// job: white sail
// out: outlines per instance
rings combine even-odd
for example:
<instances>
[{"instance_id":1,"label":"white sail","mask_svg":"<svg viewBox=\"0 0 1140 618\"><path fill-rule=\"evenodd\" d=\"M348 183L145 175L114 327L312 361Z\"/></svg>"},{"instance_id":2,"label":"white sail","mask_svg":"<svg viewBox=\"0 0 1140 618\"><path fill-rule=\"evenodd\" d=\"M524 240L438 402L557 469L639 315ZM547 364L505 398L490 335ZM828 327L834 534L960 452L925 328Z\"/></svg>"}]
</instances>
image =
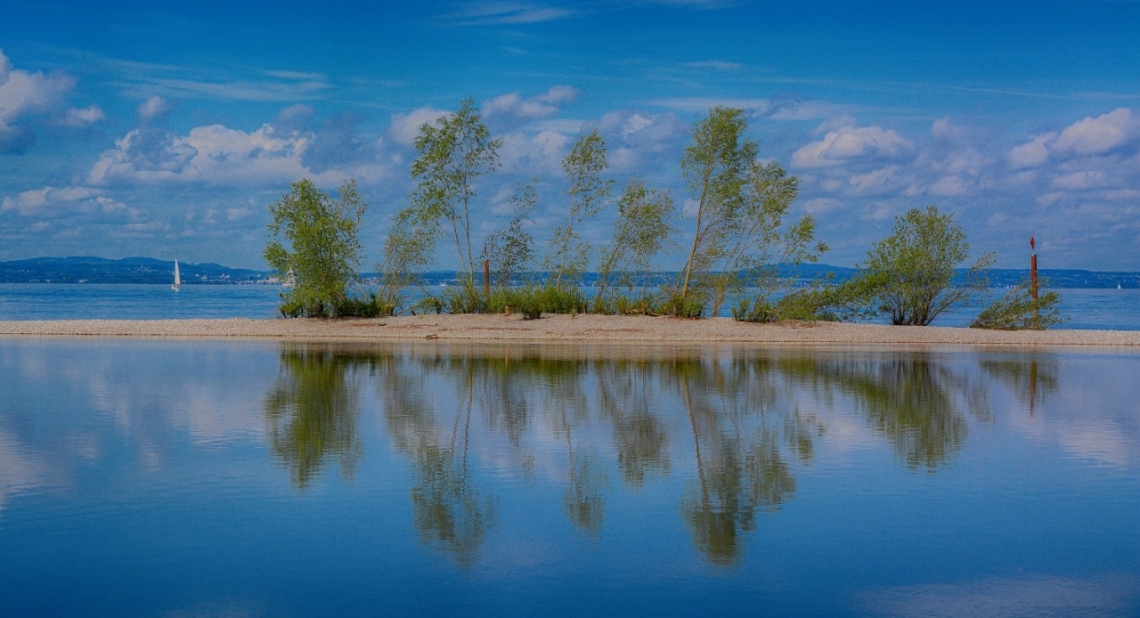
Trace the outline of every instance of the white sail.
<instances>
[{"instance_id":1,"label":"white sail","mask_svg":"<svg viewBox=\"0 0 1140 618\"><path fill-rule=\"evenodd\" d=\"M180 273L177 259L174 262L174 280L173 284L171 288L176 291L180 289L181 283Z\"/></svg>"}]
</instances>

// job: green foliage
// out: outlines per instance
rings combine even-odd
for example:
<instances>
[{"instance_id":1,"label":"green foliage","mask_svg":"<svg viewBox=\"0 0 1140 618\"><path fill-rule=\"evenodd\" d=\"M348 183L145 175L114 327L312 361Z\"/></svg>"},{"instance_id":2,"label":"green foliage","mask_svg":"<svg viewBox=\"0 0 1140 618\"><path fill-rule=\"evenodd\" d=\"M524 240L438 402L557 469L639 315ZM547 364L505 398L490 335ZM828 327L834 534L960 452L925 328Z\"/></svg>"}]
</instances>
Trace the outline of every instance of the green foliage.
<instances>
[{"instance_id":1,"label":"green foliage","mask_svg":"<svg viewBox=\"0 0 1140 618\"><path fill-rule=\"evenodd\" d=\"M666 305L690 313L695 305L687 301L697 287L702 307L707 300L713 315L717 315L729 295L742 293L746 287L759 288L757 296L750 301L751 307L742 305L733 311L743 316L772 314L771 299L774 293L789 289L791 282L781 280L777 272L781 264L796 266L806 261L815 262L829 247L815 240L815 221L810 215L786 224L791 203L798 196L798 178L788 175L777 162L757 162L758 144L743 137L748 125L744 110L715 107L693 128L693 144L686 149L681 168L696 203L695 226L691 248L673 299Z\"/></svg>"},{"instance_id":2,"label":"green foliage","mask_svg":"<svg viewBox=\"0 0 1140 618\"><path fill-rule=\"evenodd\" d=\"M676 310L689 311L695 306L689 300L692 284L711 284L709 273L727 254L739 213L745 203L745 190L749 167L758 156L758 146L754 141L741 139L748 125L744 110L717 106L710 110L708 116L698 121L692 130L693 144L686 149L681 166L690 194L696 197L695 226L690 250L679 282L675 292L676 298L665 303Z\"/></svg>"},{"instance_id":3,"label":"green foliage","mask_svg":"<svg viewBox=\"0 0 1140 618\"><path fill-rule=\"evenodd\" d=\"M566 192L569 197L567 217L564 223L554 229L544 267L554 272L554 286L559 287L564 285L576 286L581 275L589 266L591 245L580 237L579 230L581 225L598 214L608 198L614 181L601 178L601 173L608 167L605 142L596 129L576 140L570 152L562 161L567 183Z\"/></svg>"},{"instance_id":4,"label":"green foliage","mask_svg":"<svg viewBox=\"0 0 1140 618\"><path fill-rule=\"evenodd\" d=\"M506 230L498 231L488 236L482 258L489 261L493 286L502 287L509 285L512 276L524 270L534 257L532 235L523 229L523 223L531 218L537 207L537 196L532 182L528 184L520 183L511 199L511 203L514 214Z\"/></svg>"},{"instance_id":5,"label":"green foliage","mask_svg":"<svg viewBox=\"0 0 1140 618\"><path fill-rule=\"evenodd\" d=\"M587 312L588 304L583 294L576 288L560 288L550 284L543 286L526 286L494 289L485 308L488 313L521 313L525 319L539 319L543 313L560 314L574 314Z\"/></svg>"},{"instance_id":6,"label":"green foliage","mask_svg":"<svg viewBox=\"0 0 1140 618\"><path fill-rule=\"evenodd\" d=\"M789 292L794 281L780 278L778 269L782 265L797 267L804 262L816 263L823 253L829 250L826 244L815 240L815 219L809 214L786 226L785 221L792 203L798 195L798 178L787 174L777 162L764 163L753 162L749 169L747 199L738 219L733 222L732 244L714 281L712 314L717 315L729 291L741 292L746 287L757 288L757 295L751 302L755 306L746 313L760 315L773 309L771 299L776 292Z\"/></svg>"},{"instance_id":7,"label":"green foliage","mask_svg":"<svg viewBox=\"0 0 1140 618\"><path fill-rule=\"evenodd\" d=\"M671 220L674 212L673 200L667 192L648 189L642 179L634 179L627 184L618 204L619 215L615 225L613 241L602 250L598 266L597 292L594 302L594 311L599 313L622 312L613 306L620 296L617 292L617 286L624 287L626 296L633 294L635 285L635 275L650 270L652 258L659 253L674 230Z\"/></svg>"},{"instance_id":8,"label":"green foliage","mask_svg":"<svg viewBox=\"0 0 1140 618\"><path fill-rule=\"evenodd\" d=\"M406 243L423 243L423 247L412 248L410 252L414 257L427 260L434 252L436 240L442 235L453 239L460 264L460 282L470 304L475 304L478 294L475 283L475 267L471 236L473 222L472 201L475 196L474 184L478 178L498 167L498 150L502 140L492 138L471 98L461 102L458 111L439 120L435 125L424 123L414 143L418 156L411 166L411 174L418 183L411 196L411 203L396 219L404 219L403 228L407 233L422 233L426 228L437 227L436 233L415 237L403 234L396 237L396 241Z\"/></svg>"},{"instance_id":9,"label":"green foliage","mask_svg":"<svg viewBox=\"0 0 1140 618\"><path fill-rule=\"evenodd\" d=\"M1009 330L1043 330L1065 321L1059 311L1060 297L1056 291L1041 291L1045 284L1040 284L1038 298L1034 299L1029 282L1023 282L1013 288L1006 294L983 309L972 323L970 328Z\"/></svg>"},{"instance_id":10,"label":"green foliage","mask_svg":"<svg viewBox=\"0 0 1140 618\"><path fill-rule=\"evenodd\" d=\"M680 288L671 286L666 286L661 289L662 299L660 306L662 314L688 318L699 318L703 314L706 301L700 290L690 290L688 294L684 294Z\"/></svg>"},{"instance_id":11,"label":"green foliage","mask_svg":"<svg viewBox=\"0 0 1140 618\"><path fill-rule=\"evenodd\" d=\"M297 285L282 295L281 312L283 316L338 317L349 304L348 286L358 279L359 262L362 249L357 234L361 219L368 206L360 197L354 181L348 181L339 188L340 198L336 202L305 178L291 185L292 191L268 207L273 220L268 225L268 242L263 256L280 277L292 271Z\"/></svg>"},{"instance_id":12,"label":"green foliage","mask_svg":"<svg viewBox=\"0 0 1140 618\"><path fill-rule=\"evenodd\" d=\"M991 253L984 255L974 262L962 280L955 282L955 268L968 258L969 246L962 228L954 220L952 214L942 214L932 205L925 210L913 209L896 219L892 235L876 243L868 253L868 262L853 289L860 289L879 314L886 314L894 325L927 325L949 307L970 302L987 284L984 273L993 261Z\"/></svg>"},{"instance_id":13,"label":"green foliage","mask_svg":"<svg viewBox=\"0 0 1140 618\"><path fill-rule=\"evenodd\" d=\"M383 250L384 260L375 267L380 274L380 296L384 304L392 308L393 314L403 308L402 290L418 280L418 274L431 263L437 240L440 234L440 228L434 222L421 219L413 209L405 209L398 213L385 241Z\"/></svg>"},{"instance_id":14,"label":"green foliage","mask_svg":"<svg viewBox=\"0 0 1140 618\"><path fill-rule=\"evenodd\" d=\"M746 322L809 321L837 321L839 316L832 307L833 299L827 294L828 288L814 287L809 289L796 290L787 294L774 303L767 300L742 298L732 310L734 320Z\"/></svg>"}]
</instances>

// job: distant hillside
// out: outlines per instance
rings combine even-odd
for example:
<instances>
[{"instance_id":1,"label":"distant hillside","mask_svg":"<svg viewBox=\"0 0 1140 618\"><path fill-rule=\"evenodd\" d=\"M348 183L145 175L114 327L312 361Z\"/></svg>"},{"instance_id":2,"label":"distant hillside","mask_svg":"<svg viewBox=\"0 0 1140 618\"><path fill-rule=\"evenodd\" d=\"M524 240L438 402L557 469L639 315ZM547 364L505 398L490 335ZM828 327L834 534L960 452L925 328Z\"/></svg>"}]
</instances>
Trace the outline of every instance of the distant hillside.
<instances>
[{"instance_id":1,"label":"distant hillside","mask_svg":"<svg viewBox=\"0 0 1140 618\"><path fill-rule=\"evenodd\" d=\"M0 262L0 283L48 283L169 284L173 276L173 261L142 257L115 260L95 257L64 257L60 258L45 258ZM1053 288L1140 288L1140 272L1113 272L1059 269L1041 270L1041 276ZM272 272L231 268L211 263L194 264L180 262L180 271L184 284L242 284L271 283ZM784 276L793 276L805 282L847 279L859 271L852 268L807 263L796 270L782 269ZM1006 287L1028 279L1028 269L996 269L989 272L993 287ZM431 286L456 283L455 271L431 271L422 276L423 284ZM645 275L642 279L644 286L676 282L677 272L660 272ZM519 276L520 281L543 280L543 273L525 273ZM585 278L588 286L596 280L596 274L588 273ZM376 277L376 273L364 273L365 279Z\"/></svg>"},{"instance_id":2,"label":"distant hillside","mask_svg":"<svg viewBox=\"0 0 1140 618\"><path fill-rule=\"evenodd\" d=\"M0 283L102 283L125 284L170 284L173 278L173 261L142 257L127 258L118 260L84 256L80 257L45 258L0 262ZM231 268L211 263L195 264L179 262L179 270L184 284L227 284L264 282L269 276L268 272Z\"/></svg>"}]
</instances>

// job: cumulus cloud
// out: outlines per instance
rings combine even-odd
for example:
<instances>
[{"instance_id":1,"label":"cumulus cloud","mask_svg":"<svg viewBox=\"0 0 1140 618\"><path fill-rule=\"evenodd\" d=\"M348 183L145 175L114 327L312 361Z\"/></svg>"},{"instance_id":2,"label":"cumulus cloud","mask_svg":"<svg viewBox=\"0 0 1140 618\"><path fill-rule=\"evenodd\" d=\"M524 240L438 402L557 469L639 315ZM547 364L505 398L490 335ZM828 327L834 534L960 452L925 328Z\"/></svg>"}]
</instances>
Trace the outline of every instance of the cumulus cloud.
<instances>
[{"instance_id":1,"label":"cumulus cloud","mask_svg":"<svg viewBox=\"0 0 1140 618\"><path fill-rule=\"evenodd\" d=\"M915 145L894 131L876 126L866 127L845 127L828 132L822 140L801 147L792 155L792 166L807 169L835 166L854 160L882 160L899 159L912 153Z\"/></svg>"},{"instance_id":2,"label":"cumulus cloud","mask_svg":"<svg viewBox=\"0 0 1140 618\"><path fill-rule=\"evenodd\" d=\"M56 74L50 75L15 69L0 49L0 152L20 152L34 141L34 133L24 124L27 120L41 117L64 126L87 126L104 118L103 113L96 105L83 109L69 109L64 103L65 96L74 88L75 80L69 76Z\"/></svg>"},{"instance_id":3,"label":"cumulus cloud","mask_svg":"<svg viewBox=\"0 0 1140 618\"><path fill-rule=\"evenodd\" d=\"M81 213L103 217L110 215L117 217L140 218L143 213L107 196L101 190L84 187L63 187L59 188L48 186L41 189L25 191L14 196L6 196L0 203L0 212L14 212L24 217L49 218L69 217Z\"/></svg>"},{"instance_id":4,"label":"cumulus cloud","mask_svg":"<svg viewBox=\"0 0 1140 618\"><path fill-rule=\"evenodd\" d=\"M67 110L61 122L63 125L73 127L88 127L107 118L101 108L96 105L92 105L86 108Z\"/></svg>"},{"instance_id":5,"label":"cumulus cloud","mask_svg":"<svg viewBox=\"0 0 1140 618\"><path fill-rule=\"evenodd\" d=\"M407 114L393 114L389 126L388 135L395 143L411 147L421 128L424 124L432 124L451 112L428 106L411 111Z\"/></svg>"},{"instance_id":6,"label":"cumulus cloud","mask_svg":"<svg viewBox=\"0 0 1140 618\"><path fill-rule=\"evenodd\" d=\"M673 158L678 155L688 134L688 126L674 113L651 114L634 110L619 110L604 114L596 125L608 145L608 161L615 172L643 171L645 167L655 165L667 158Z\"/></svg>"},{"instance_id":7,"label":"cumulus cloud","mask_svg":"<svg viewBox=\"0 0 1140 618\"><path fill-rule=\"evenodd\" d=\"M364 184L390 178L397 161L385 156L381 140L363 137L357 126L358 117L343 113L311 127L311 108L294 106L281 111L277 122L267 123L252 131L231 128L220 124L198 126L185 133L176 133L144 123L115 141L114 147L104 150L89 171L85 182L93 187L134 183L196 183L213 186L236 187L257 187L278 186L307 178L320 185L335 185L347 178L354 178Z\"/></svg>"},{"instance_id":8,"label":"cumulus cloud","mask_svg":"<svg viewBox=\"0 0 1140 618\"><path fill-rule=\"evenodd\" d=\"M1035 136L1028 142L1012 149L1007 157L1011 165L1016 169L1040 166L1050 159L1063 159L1077 157L1106 155L1140 143L1140 118L1128 108L1119 108L1096 117L1087 117L1070 125L1059 132L1048 132Z\"/></svg>"},{"instance_id":9,"label":"cumulus cloud","mask_svg":"<svg viewBox=\"0 0 1140 618\"><path fill-rule=\"evenodd\" d=\"M508 133L502 136L502 144L499 150L500 160L503 171L509 174L519 174L545 176L552 176L561 173L561 160L570 149L571 137L552 131L543 131L531 136L521 132Z\"/></svg>"},{"instance_id":10,"label":"cumulus cloud","mask_svg":"<svg viewBox=\"0 0 1140 618\"><path fill-rule=\"evenodd\" d=\"M492 98L484 102L481 109L485 120L489 125L511 124L549 117L557 113L561 107L575 101L581 93L571 86L560 85L551 88L542 94L529 98L523 98L519 93L509 93Z\"/></svg>"},{"instance_id":11,"label":"cumulus cloud","mask_svg":"<svg viewBox=\"0 0 1140 618\"><path fill-rule=\"evenodd\" d=\"M1038 166L1044 163L1049 157L1049 150L1048 145L1057 138L1058 133L1046 133L1035 136L1028 142L1012 149L1007 157L1012 167L1016 169L1021 169Z\"/></svg>"},{"instance_id":12,"label":"cumulus cloud","mask_svg":"<svg viewBox=\"0 0 1140 618\"><path fill-rule=\"evenodd\" d=\"M151 96L138 106L138 115L143 121L153 119L166 113L169 109L168 102L163 97L157 96Z\"/></svg>"},{"instance_id":13,"label":"cumulus cloud","mask_svg":"<svg viewBox=\"0 0 1140 618\"><path fill-rule=\"evenodd\" d=\"M1063 130L1051 146L1056 152L1069 152L1079 155L1098 155L1112 151L1126 144L1132 143L1140 139L1140 118L1136 118L1129 108L1119 108L1111 112L1095 118L1088 117L1071 125Z\"/></svg>"},{"instance_id":14,"label":"cumulus cloud","mask_svg":"<svg viewBox=\"0 0 1140 618\"><path fill-rule=\"evenodd\" d=\"M300 161L312 135L296 132L279 134L270 123L255 131L247 132L215 124L193 128L187 135L176 135L167 131L146 127L135 129L117 141L114 148L104 151L89 173L89 182L97 185L115 182L144 182L165 181L198 182L209 184L256 184L290 182L309 174Z\"/></svg>"}]
</instances>

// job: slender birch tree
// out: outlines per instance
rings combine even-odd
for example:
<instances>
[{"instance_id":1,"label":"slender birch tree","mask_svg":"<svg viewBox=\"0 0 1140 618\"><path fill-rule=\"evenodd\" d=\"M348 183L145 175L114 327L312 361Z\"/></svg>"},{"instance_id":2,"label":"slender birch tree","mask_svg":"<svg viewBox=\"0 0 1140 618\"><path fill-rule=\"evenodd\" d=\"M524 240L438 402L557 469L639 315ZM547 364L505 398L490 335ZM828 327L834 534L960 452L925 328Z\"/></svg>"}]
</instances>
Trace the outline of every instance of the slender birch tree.
<instances>
[{"instance_id":1,"label":"slender birch tree","mask_svg":"<svg viewBox=\"0 0 1140 618\"><path fill-rule=\"evenodd\" d=\"M687 147L681 165L682 172L695 205L693 236L685 265L670 302L671 312L680 315L699 316L708 295L710 270L725 258L737 224L739 213L745 204L745 189L750 164L758 157L758 143L742 138L748 123L743 110L717 106L710 110L708 116L698 121L693 129L693 144Z\"/></svg>"},{"instance_id":2,"label":"slender birch tree","mask_svg":"<svg viewBox=\"0 0 1140 618\"><path fill-rule=\"evenodd\" d=\"M468 98L460 103L460 109L432 124L424 124L414 142L418 157L412 164L411 173L417 184L411 196L410 215L421 223L434 223L444 236L452 238L460 263L460 281L469 307L476 307L479 296L476 291L474 253L471 235L473 224L473 205L477 179L499 167L498 150L502 140L491 138L490 133L472 99Z\"/></svg>"},{"instance_id":3,"label":"slender birch tree","mask_svg":"<svg viewBox=\"0 0 1140 618\"><path fill-rule=\"evenodd\" d=\"M601 173L608 167L605 142L596 129L578 138L574 144L571 151L562 161L567 183L566 192L569 197L569 206L566 221L554 230L544 266L554 271L554 287L561 287L563 283L580 276L589 266L591 244L581 238L580 229L584 222L596 216L604 206L612 189L613 180L601 178Z\"/></svg>"}]
</instances>

